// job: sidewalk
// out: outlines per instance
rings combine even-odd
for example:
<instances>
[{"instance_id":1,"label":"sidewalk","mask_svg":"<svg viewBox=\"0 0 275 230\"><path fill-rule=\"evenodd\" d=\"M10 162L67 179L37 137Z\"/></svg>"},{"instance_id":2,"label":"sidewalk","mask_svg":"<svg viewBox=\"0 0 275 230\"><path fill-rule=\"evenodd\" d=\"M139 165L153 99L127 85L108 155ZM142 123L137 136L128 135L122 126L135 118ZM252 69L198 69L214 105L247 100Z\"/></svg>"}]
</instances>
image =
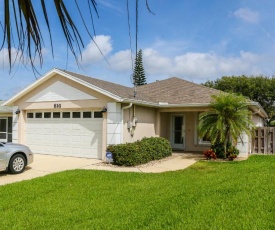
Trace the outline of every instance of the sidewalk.
<instances>
[{"instance_id":1,"label":"sidewalk","mask_svg":"<svg viewBox=\"0 0 275 230\"><path fill-rule=\"evenodd\" d=\"M44 155L36 154L34 157L34 161L31 165L27 166L25 171L23 173L14 175L4 172L0 172L0 185L2 185L35 178L44 176L52 173L75 169L98 170L114 171L123 172L128 172L151 173L159 173L168 171L172 171L184 169L195 163L199 158L200 160L200 155L183 153L175 153L170 157L157 161L151 162L147 164L134 167L121 167L106 163L102 162L101 160L95 159L68 157L48 155Z\"/></svg>"},{"instance_id":2,"label":"sidewalk","mask_svg":"<svg viewBox=\"0 0 275 230\"><path fill-rule=\"evenodd\" d=\"M183 155L185 154L173 154L172 156L162 160L158 161L151 162L147 164L131 167L121 167L106 163L101 162L96 164L90 165L83 167L83 169L105 170L109 171L128 172L133 172L154 173L159 173L168 171L172 171L181 170L186 168L193 164L198 160L196 156L192 157L187 157Z\"/></svg>"}]
</instances>

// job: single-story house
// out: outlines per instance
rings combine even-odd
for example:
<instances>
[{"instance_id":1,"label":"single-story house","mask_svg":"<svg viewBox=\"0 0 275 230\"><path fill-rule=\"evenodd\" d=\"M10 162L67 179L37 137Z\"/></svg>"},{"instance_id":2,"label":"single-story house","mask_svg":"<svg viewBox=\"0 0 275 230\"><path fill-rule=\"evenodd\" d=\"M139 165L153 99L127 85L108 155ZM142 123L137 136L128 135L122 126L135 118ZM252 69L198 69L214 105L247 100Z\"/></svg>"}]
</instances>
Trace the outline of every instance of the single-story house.
<instances>
[{"instance_id":1,"label":"single-story house","mask_svg":"<svg viewBox=\"0 0 275 230\"><path fill-rule=\"evenodd\" d=\"M181 151L202 151L210 147L210 143L206 140L200 139L197 130L199 113L208 109L211 99L211 95L220 93L220 91L174 77L134 88L128 87L67 71L58 69L53 69L20 92L9 99L3 105L13 108L0 115L2 141L10 141L11 137L14 142L28 145L34 153L104 159L107 145L117 144L136 141L144 137L159 136L169 140L173 149ZM263 119L268 116L258 102L250 102L249 107L253 114L253 120L257 126L263 126ZM238 147L241 152L241 156L245 156L251 152L251 141L248 136L243 135L244 144L238 143Z\"/></svg>"}]
</instances>

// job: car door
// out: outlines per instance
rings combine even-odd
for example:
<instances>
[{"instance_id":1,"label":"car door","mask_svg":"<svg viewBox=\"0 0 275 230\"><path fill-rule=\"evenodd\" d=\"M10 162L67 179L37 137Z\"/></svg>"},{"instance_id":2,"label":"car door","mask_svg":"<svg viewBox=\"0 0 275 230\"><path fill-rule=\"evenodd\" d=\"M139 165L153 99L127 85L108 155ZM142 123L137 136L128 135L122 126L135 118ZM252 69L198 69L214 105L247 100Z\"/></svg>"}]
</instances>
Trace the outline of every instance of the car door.
<instances>
[{"instance_id":1,"label":"car door","mask_svg":"<svg viewBox=\"0 0 275 230\"><path fill-rule=\"evenodd\" d=\"M5 146L1 143L0 144L0 170L5 170L6 168L6 161L7 163L6 154L6 150Z\"/></svg>"}]
</instances>

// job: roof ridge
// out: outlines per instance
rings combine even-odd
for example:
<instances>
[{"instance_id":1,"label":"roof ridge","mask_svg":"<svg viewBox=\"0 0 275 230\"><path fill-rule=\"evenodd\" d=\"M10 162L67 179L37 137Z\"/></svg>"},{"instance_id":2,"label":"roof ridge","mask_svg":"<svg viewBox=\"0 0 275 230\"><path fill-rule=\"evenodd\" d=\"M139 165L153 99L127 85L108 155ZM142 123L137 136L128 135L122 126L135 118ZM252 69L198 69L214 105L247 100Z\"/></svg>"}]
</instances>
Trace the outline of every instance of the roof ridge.
<instances>
[{"instance_id":1,"label":"roof ridge","mask_svg":"<svg viewBox=\"0 0 275 230\"><path fill-rule=\"evenodd\" d=\"M217 90L217 89L206 86L201 84L195 83L189 80L184 79L177 77L171 77L165 80L173 79L173 78L181 80L196 86L198 86L206 88L209 90L210 88L210 90L214 90L218 92L221 92L221 90Z\"/></svg>"},{"instance_id":2,"label":"roof ridge","mask_svg":"<svg viewBox=\"0 0 275 230\"><path fill-rule=\"evenodd\" d=\"M120 87L124 87L130 89L134 88L132 87L130 87L116 83L109 81L104 80L97 78L86 75L80 74L76 72L70 71L69 70L57 69L68 74L75 74L73 75L72 76L72 77L76 77L74 75L78 75L79 76L84 77L95 80L103 82L109 83L120 86Z\"/></svg>"}]
</instances>

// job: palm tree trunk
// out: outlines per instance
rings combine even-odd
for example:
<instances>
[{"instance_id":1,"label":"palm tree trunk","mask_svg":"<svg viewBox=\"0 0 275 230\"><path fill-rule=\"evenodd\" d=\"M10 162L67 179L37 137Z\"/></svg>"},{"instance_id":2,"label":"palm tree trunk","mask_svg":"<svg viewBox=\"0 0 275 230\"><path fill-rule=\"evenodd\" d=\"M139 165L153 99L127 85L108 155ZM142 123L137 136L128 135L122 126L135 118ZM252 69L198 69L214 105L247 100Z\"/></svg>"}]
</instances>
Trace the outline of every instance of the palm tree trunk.
<instances>
[{"instance_id":1,"label":"palm tree trunk","mask_svg":"<svg viewBox=\"0 0 275 230\"><path fill-rule=\"evenodd\" d=\"M224 156L223 154L224 160L227 156L226 157L227 151L227 146L229 141L230 135L230 130L228 127L228 131L227 129L224 143Z\"/></svg>"}]
</instances>

